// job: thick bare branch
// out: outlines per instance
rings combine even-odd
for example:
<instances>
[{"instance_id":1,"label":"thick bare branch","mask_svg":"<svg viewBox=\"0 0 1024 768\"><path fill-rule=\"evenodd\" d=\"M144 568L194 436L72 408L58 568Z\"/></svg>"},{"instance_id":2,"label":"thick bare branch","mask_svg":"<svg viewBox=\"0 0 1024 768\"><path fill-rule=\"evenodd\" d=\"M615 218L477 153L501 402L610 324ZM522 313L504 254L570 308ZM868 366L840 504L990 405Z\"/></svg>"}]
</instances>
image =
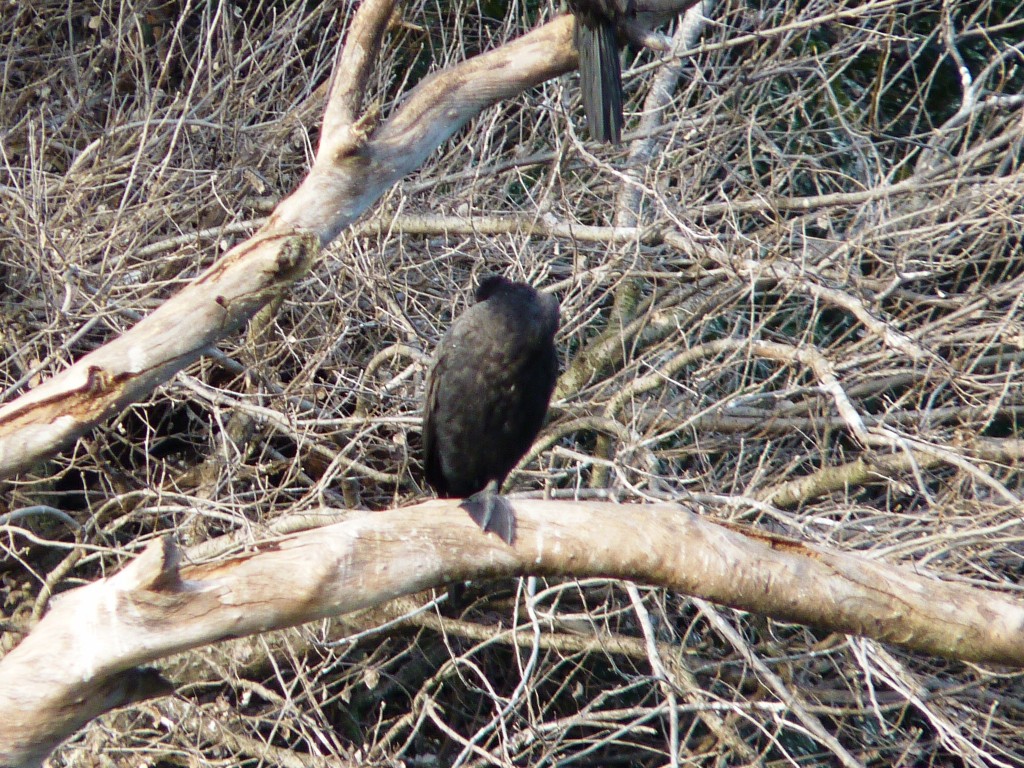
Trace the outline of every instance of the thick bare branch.
<instances>
[{"instance_id":1,"label":"thick bare branch","mask_svg":"<svg viewBox=\"0 0 1024 768\"><path fill-rule=\"evenodd\" d=\"M127 695L110 696L111 684L139 665L198 646L349 612L457 579L529 574L615 577L662 585L748 611L896 643L933 655L1018 666L1024 663L1024 605L992 592L934 580L917 572L784 539L729 530L672 505L637 506L541 501L517 502L518 538L514 549L481 532L453 501L437 501L357 519L257 545L255 551L220 562L178 568L179 551L168 538L153 544L121 573L64 595L28 637L0 662L0 765L35 765L48 750L102 711L132 699Z\"/></svg>"},{"instance_id":2,"label":"thick bare branch","mask_svg":"<svg viewBox=\"0 0 1024 768\"><path fill-rule=\"evenodd\" d=\"M577 58L572 42L573 17L563 15L509 44L432 75L414 89L393 116L374 131L372 116L358 115L362 106L361 91L372 68L371 52L377 50L394 4L381 0L361 8L337 63L350 71L336 72L329 90L320 149L310 173L295 192L280 203L259 235L236 247L188 287L139 324L27 394L0 408L0 478L10 477L65 446L116 411L144 396L197 358L208 345L233 332L273 297L281 295L309 266L315 254L310 240L288 238L299 231L328 244L397 181L420 166L437 147L485 108L576 67Z\"/></svg>"},{"instance_id":3,"label":"thick bare branch","mask_svg":"<svg viewBox=\"0 0 1024 768\"><path fill-rule=\"evenodd\" d=\"M507 45L430 76L411 92L401 108L356 150L346 154L321 153L315 166L301 186L278 206L267 225L269 229L298 228L316 234L324 244L330 241L398 180L420 166L426 157L483 109L574 68L577 58L572 43L573 18L562 16Z\"/></svg>"},{"instance_id":4,"label":"thick bare branch","mask_svg":"<svg viewBox=\"0 0 1024 768\"><path fill-rule=\"evenodd\" d=\"M318 250L316 241L309 236L281 234L256 236L233 249L193 283L123 335L92 352L61 373L0 409L0 477L8 477L58 450L128 404L143 397L200 356L207 346L243 325L259 308L307 271Z\"/></svg>"},{"instance_id":5,"label":"thick bare branch","mask_svg":"<svg viewBox=\"0 0 1024 768\"><path fill-rule=\"evenodd\" d=\"M322 125L321 142L317 155L329 155L355 149L364 137L355 124L361 117L367 82L377 60L381 44L389 21L395 9L395 0L367 0L361 3L353 19L346 44L339 49L332 75Z\"/></svg>"},{"instance_id":6,"label":"thick bare branch","mask_svg":"<svg viewBox=\"0 0 1024 768\"><path fill-rule=\"evenodd\" d=\"M316 245L310 237L291 237L302 230L326 244L371 205L396 181L419 166L437 146L486 106L572 68L576 64L571 42L572 18L561 17L509 45L434 76L415 89L404 106L357 151L340 151L353 146L349 138L326 139L310 174L296 192L280 204L261 234L234 248L204 274L132 329L0 410L0 477L9 477L62 448L119 409L143 397L200 356L205 347L236 330L273 297L281 293L311 265ZM381 35L381 14L357 27L365 36L349 41L348 46L367 47ZM350 115L356 106L348 89L339 85L330 91L335 98L346 100L339 114ZM339 116L334 127L347 135L352 126ZM328 104L327 115L335 115L334 107Z\"/></svg>"}]
</instances>

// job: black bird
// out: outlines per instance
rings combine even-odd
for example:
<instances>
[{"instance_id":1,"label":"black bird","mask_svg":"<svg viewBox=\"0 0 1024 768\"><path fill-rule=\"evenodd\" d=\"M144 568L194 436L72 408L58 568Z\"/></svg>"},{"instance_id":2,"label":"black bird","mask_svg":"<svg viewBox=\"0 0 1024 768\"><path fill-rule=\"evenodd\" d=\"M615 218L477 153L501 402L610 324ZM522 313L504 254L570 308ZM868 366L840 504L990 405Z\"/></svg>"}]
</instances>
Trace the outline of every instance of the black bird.
<instances>
[{"instance_id":1,"label":"black bird","mask_svg":"<svg viewBox=\"0 0 1024 768\"><path fill-rule=\"evenodd\" d=\"M511 545L515 536L512 508L499 494L503 480L530 447L542 425L557 378L558 364L554 338L560 320L556 297L539 293L532 287L492 275L482 282L475 294L476 303L455 320L438 347L428 381L423 423L423 438L426 480L442 498L466 498L463 507L484 531L493 531Z\"/></svg>"},{"instance_id":2,"label":"black bird","mask_svg":"<svg viewBox=\"0 0 1024 768\"><path fill-rule=\"evenodd\" d=\"M568 7L576 19L574 42L578 52L582 99L590 133L596 140L615 143L620 141L623 119L623 94L619 53L619 37L623 25L636 16L635 0L567 0Z\"/></svg>"}]
</instances>

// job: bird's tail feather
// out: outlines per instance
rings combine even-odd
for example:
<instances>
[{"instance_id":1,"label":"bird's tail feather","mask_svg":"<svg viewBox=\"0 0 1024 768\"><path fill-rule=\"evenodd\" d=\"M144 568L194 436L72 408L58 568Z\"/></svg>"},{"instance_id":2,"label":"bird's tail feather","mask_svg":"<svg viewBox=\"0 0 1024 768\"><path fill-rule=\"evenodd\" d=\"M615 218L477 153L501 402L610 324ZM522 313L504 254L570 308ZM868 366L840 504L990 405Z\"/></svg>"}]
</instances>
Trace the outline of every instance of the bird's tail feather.
<instances>
[{"instance_id":1,"label":"bird's tail feather","mask_svg":"<svg viewBox=\"0 0 1024 768\"><path fill-rule=\"evenodd\" d=\"M621 69L615 24L608 22L602 22L590 27L576 19L575 42L579 57L582 98L590 132L593 138L601 141L619 143L623 123Z\"/></svg>"}]
</instances>

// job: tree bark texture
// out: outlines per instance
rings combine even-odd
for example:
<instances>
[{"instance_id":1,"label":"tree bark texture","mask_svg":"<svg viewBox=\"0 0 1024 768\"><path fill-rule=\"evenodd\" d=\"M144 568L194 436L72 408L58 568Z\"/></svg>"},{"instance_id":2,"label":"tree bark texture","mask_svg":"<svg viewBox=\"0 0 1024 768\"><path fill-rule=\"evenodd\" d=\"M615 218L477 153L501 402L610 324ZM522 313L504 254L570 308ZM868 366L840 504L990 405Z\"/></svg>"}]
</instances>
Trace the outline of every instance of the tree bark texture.
<instances>
[{"instance_id":1,"label":"tree bark texture","mask_svg":"<svg viewBox=\"0 0 1024 768\"><path fill-rule=\"evenodd\" d=\"M513 548L480 531L456 501L433 501L256 544L251 551L217 562L180 567L180 551L169 538L154 542L121 573L61 596L29 636L0 662L0 765L35 766L61 741L105 710L168 690L165 682L140 665L206 644L346 613L460 579L535 575L618 578L659 585L747 611L890 642L932 655L1018 667L1024 666L1024 604L991 591L940 581L926 574L777 537L725 528L675 505L619 505L593 502L515 501L518 536Z\"/></svg>"}]
</instances>

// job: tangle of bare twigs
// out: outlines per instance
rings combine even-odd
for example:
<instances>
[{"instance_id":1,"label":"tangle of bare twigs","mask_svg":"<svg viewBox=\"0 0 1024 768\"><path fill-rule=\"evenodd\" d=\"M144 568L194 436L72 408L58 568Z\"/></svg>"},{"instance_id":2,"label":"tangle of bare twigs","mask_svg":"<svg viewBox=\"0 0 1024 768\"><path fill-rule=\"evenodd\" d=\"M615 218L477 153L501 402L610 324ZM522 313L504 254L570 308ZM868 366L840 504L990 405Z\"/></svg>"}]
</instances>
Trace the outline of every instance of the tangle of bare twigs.
<instances>
[{"instance_id":1,"label":"tangle of bare twigs","mask_svg":"<svg viewBox=\"0 0 1024 768\"><path fill-rule=\"evenodd\" d=\"M998 0L942 5L915 0L870 0L855 6L791 1L767 4L729 2L707 9L713 22L668 65L649 54L627 59L628 129L623 150L586 145L574 90L558 79L485 113L383 201L372 219L342 238L346 259L327 259L276 312L69 450L6 487L0 501L5 650L54 593L115 570L152 538L173 529L187 546L230 533L240 545L321 505L375 510L422 496L417 462L424 361L478 276L493 270L555 290L562 305L563 376L543 439L514 478L519 489L582 497L701 498L711 514L938 571L949 578L1019 593L1024 544L1020 497L1024 277L1021 89L1023 5ZM192 653L168 670L181 695L104 717L55 755L53 765L85 765L98 750L119 761L276 764L629 765L1021 765L1024 693L1020 676L938 661L617 582L486 585L458 621L415 602ZM8 6L0 20L4 76L0 85L0 381L5 401L123 330L195 275L302 178L316 143L323 89L350 6L330 3L128 2L75 6L46 0ZM522 33L530 9L413 3L388 32L370 97L386 110L423 75Z\"/></svg>"}]
</instances>

